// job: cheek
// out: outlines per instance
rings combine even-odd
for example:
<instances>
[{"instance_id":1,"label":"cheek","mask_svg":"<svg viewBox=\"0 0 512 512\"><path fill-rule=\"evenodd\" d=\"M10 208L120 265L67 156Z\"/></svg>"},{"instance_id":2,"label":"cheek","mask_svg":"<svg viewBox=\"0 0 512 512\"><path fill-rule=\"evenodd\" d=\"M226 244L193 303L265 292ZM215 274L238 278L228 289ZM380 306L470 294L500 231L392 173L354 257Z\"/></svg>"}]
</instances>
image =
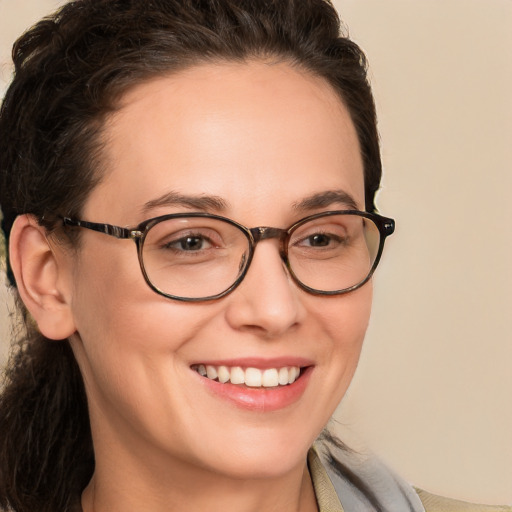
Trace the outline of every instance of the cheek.
<instances>
[{"instance_id":1,"label":"cheek","mask_svg":"<svg viewBox=\"0 0 512 512\"><path fill-rule=\"evenodd\" d=\"M148 393L154 386L149 382L159 374L172 375L171 371L182 346L188 342L208 319L206 315L200 315L197 310L163 298L150 289L144 281L137 261L135 248L128 245L129 254L123 254L123 240L114 252L108 247L102 249L102 256L96 264L91 256L92 250L83 253L77 263L74 282L73 309L77 334L73 341L73 348L90 393L106 398L110 401L120 400L123 394L141 397L145 389Z\"/></svg>"},{"instance_id":2,"label":"cheek","mask_svg":"<svg viewBox=\"0 0 512 512\"><path fill-rule=\"evenodd\" d=\"M323 324L330 338L333 342L333 350L350 352L355 351L360 351L370 318L373 292L371 282L369 282L359 289L351 293L334 298L333 303L323 309Z\"/></svg>"},{"instance_id":3,"label":"cheek","mask_svg":"<svg viewBox=\"0 0 512 512\"><path fill-rule=\"evenodd\" d=\"M329 349L325 351L326 363L328 378L332 380L332 385L338 389L336 400L339 402L343 397L352 379L358 363L364 338L368 325L371 311L372 293L371 282L359 289L346 295L335 298L332 304L322 309L322 325L330 344Z\"/></svg>"},{"instance_id":4,"label":"cheek","mask_svg":"<svg viewBox=\"0 0 512 512\"><path fill-rule=\"evenodd\" d=\"M144 280L139 264L135 244L130 240L119 240L94 233L83 241L83 246L76 262L74 275L73 308L78 332L83 340L92 347L101 345L102 350L113 350L121 345L124 353L132 348L144 349L148 339L158 342L166 330L166 324L172 316L172 309L167 301L151 290Z\"/></svg>"},{"instance_id":5,"label":"cheek","mask_svg":"<svg viewBox=\"0 0 512 512\"><path fill-rule=\"evenodd\" d=\"M187 405L194 400L181 384L188 378L187 348L215 312L207 315L205 311L169 301L158 296L143 283L126 294L125 286L120 282L91 287L81 293L77 306L78 334L73 341L73 349L84 379L89 405L91 421L94 431L114 433L121 439L133 439L134 431L159 443L166 439L165 432L180 423L179 411L187 410Z\"/></svg>"}]
</instances>

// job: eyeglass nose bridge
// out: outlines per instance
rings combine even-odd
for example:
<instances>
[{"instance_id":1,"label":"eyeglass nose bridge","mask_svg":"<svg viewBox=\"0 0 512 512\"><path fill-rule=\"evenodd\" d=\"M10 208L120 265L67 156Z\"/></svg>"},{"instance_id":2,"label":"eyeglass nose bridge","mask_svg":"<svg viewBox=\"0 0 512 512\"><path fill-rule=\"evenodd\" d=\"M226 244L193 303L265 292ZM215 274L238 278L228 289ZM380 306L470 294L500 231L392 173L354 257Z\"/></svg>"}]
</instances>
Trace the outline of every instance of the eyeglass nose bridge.
<instances>
[{"instance_id":1,"label":"eyeglass nose bridge","mask_svg":"<svg viewBox=\"0 0 512 512\"><path fill-rule=\"evenodd\" d=\"M288 232L284 229L271 227L261 226L263 227L259 227L251 228L250 231L253 237L255 244L262 240L274 238L277 238L281 240L284 240Z\"/></svg>"},{"instance_id":2,"label":"eyeglass nose bridge","mask_svg":"<svg viewBox=\"0 0 512 512\"><path fill-rule=\"evenodd\" d=\"M284 229L280 228L271 227L265 226L250 228L249 230L252 236L253 242L253 252L255 249L257 244L261 241L269 239L279 239L279 252L282 259L288 267L288 260L286 242L288 235L288 231Z\"/></svg>"}]
</instances>

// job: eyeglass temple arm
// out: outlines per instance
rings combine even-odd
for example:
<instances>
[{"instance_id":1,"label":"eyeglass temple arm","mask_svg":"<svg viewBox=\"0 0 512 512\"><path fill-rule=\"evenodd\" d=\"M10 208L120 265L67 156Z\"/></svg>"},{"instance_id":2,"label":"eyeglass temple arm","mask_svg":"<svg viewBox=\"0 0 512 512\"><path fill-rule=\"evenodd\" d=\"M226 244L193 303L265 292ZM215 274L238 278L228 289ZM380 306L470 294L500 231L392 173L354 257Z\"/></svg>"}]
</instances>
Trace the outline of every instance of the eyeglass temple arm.
<instances>
[{"instance_id":1,"label":"eyeglass temple arm","mask_svg":"<svg viewBox=\"0 0 512 512\"><path fill-rule=\"evenodd\" d=\"M135 239L141 236L141 232L137 230L125 228L108 224L95 223L91 222L75 220L64 216L63 220L63 224L67 226L78 227L85 228L112 236L121 239Z\"/></svg>"}]
</instances>

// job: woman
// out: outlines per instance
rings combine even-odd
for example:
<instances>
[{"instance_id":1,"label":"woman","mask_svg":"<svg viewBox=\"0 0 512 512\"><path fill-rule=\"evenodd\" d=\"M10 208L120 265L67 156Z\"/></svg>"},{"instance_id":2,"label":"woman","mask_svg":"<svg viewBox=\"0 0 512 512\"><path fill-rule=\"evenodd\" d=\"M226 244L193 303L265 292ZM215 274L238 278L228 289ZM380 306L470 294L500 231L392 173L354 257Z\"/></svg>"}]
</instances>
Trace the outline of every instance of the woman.
<instances>
[{"instance_id":1,"label":"woman","mask_svg":"<svg viewBox=\"0 0 512 512\"><path fill-rule=\"evenodd\" d=\"M325 433L331 451L311 449L348 387L356 367L371 308L371 277L379 260L385 238L393 232L394 220L375 214L374 195L379 186L381 170L374 104L367 80L365 57L356 45L339 34L339 22L332 6L321 0L272 1L86 0L72 3L25 34L15 46L16 75L3 103L0 121L2 226L9 244L9 274L26 309L27 331L12 362L2 396L0 506L17 511L252 510L434 510L443 501L414 490L377 463L360 464L341 443Z\"/></svg>"}]
</instances>

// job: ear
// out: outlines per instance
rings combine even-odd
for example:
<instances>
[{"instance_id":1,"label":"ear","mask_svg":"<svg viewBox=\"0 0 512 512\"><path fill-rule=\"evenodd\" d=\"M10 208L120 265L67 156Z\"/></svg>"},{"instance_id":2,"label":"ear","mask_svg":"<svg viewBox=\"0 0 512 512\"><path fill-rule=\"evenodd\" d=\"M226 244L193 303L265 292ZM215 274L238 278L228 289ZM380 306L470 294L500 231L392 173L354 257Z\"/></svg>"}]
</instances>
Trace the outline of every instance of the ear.
<instances>
[{"instance_id":1,"label":"ear","mask_svg":"<svg viewBox=\"0 0 512 512\"><path fill-rule=\"evenodd\" d=\"M9 256L11 264L21 298L37 324L42 334L47 338L58 340L67 338L73 334L76 330L70 306L70 287L65 284L70 282L69 270L64 264L64 254L57 254L48 241L45 230L32 215L21 215L16 218L9 239Z\"/></svg>"}]
</instances>

